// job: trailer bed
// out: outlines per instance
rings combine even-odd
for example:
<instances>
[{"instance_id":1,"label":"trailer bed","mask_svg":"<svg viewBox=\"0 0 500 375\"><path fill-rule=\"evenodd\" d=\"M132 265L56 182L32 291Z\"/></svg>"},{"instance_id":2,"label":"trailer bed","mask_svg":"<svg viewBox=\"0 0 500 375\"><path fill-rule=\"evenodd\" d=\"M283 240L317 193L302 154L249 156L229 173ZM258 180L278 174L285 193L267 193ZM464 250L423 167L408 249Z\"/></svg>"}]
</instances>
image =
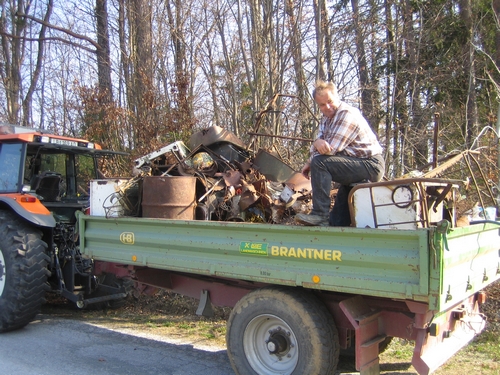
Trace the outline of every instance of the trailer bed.
<instances>
[{"instance_id":1,"label":"trailer bed","mask_svg":"<svg viewBox=\"0 0 500 375\"><path fill-rule=\"evenodd\" d=\"M449 229L445 222L436 228L425 228L413 230L399 230L290 226L285 225L139 218L109 218L79 214L79 223L82 254L97 260L202 275L206 275L271 284L303 287L359 295L424 302L433 310L443 310L500 278L499 257L499 230L497 225L485 223L461 228Z\"/></svg>"}]
</instances>

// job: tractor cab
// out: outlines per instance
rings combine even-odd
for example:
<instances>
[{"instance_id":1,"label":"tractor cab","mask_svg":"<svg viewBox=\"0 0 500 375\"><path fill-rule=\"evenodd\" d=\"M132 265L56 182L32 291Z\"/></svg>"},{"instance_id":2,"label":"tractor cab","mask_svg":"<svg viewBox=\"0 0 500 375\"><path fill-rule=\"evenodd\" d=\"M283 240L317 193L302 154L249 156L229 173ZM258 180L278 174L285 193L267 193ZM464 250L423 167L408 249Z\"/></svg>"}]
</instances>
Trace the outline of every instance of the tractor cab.
<instances>
[{"instance_id":1,"label":"tractor cab","mask_svg":"<svg viewBox=\"0 0 500 375\"><path fill-rule=\"evenodd\" d=\"M0 163L3 167L0 171L0 194L28 194L37 198L48 210L52 212L56 221L71 222L75 220L74 213L89 206L90 180L103 177L98 169L99 161L103 156L120 153L102 150L100 146L94 143L81 139L58 136L27 128L10 125L0 125Z\"/></svg>"}]
</instances>

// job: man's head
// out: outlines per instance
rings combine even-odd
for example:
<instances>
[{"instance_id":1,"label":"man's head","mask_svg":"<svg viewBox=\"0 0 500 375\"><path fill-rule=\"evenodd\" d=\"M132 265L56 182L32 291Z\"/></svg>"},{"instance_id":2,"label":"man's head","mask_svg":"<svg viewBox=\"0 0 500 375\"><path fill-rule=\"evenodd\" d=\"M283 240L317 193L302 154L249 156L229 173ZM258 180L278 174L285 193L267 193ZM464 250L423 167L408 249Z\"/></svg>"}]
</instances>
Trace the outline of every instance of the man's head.
<instances>
[{"instance_id":1,"label":"man's head","mask_svg":"<svg viewBox=\"0 0 500 375\"><path fill-rule=\"evenodd\" d=\"M340 100L335 86L332 82L318 81L313 92L313 97L323 115L329 117L329 118L333 117L337 109L340 104Z\"/></svg>"}]
</instances>

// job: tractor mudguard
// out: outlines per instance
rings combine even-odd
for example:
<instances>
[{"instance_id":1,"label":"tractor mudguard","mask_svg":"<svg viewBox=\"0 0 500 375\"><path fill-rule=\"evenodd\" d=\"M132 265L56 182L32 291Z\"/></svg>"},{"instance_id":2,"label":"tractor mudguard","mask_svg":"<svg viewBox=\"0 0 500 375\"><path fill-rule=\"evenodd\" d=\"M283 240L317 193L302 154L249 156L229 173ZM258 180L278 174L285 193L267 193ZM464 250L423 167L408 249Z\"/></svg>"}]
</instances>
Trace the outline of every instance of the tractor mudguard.
<instances>
[{"instance_id":1,"label":"tractor mudguard","mask_svg":"<svg viewBox=\"0 0 500 375\"><path fill-rule=\"evenodd\" d=\"M22 194L14 193L12 194L4 194L0 196L0 206L5 205L9 207L18 215L31 223L41 227L48 227L53 228L57 224L51 212L34 196L27 194Z\"/></svg>"}]
</instances>

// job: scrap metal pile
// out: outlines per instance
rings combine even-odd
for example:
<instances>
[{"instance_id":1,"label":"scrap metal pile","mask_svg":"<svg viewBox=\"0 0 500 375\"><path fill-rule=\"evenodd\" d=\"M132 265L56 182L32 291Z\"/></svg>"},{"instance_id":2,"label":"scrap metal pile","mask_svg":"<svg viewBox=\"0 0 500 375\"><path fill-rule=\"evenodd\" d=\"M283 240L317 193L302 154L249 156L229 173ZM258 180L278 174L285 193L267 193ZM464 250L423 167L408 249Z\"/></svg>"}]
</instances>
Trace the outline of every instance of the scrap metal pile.
<instances>
[{"instance_id":1,"label":"scrap metal pile","mask_svg":"<svg viewBox=\"0 0 500 375\"><path fill-rule=\"evenodd\" d=\"M135 177L117 185L114 192L101 201L98 195L91 197L91 206L94 202L93 215L103 207L107 216L131 216L189 220L233 221L284 224L294 224L294 216L301 212L308 213L312 208L312 190L310 181L283 161L278 155L261 148L254 154L233 132L214 126L191 135L188 146L180 140L135 160L134 173ZM486 179L473 152L467 151L446 160L442 165L427 172L416 171L395 180L353 184L349 198L351 226L362 228L408 229L424 228L436 225L445 218L454 226L468 225L470 221L496 218L495 198L492 190L488 188L485 195L480 187ZM335 196L335 188L330 195ZM465 161L468 168L463 167Z\"/></svg>"},{"instance_id":2,"label":"scrap metal pile","mask_svg":"<svg viewBox=\"0 0 500 375\"><path fill-rule=\"evenodd\" d=\"M134 173L135 177L131 182L145 186L144 181L152 176L168 178L173 177L196 177L193 204L185 204L193 209L194 213L190 219L204 220L260 222L285 224L292 221L294 215L299 212L308 212L311 208L311 183L301 173L294 170L277 156L263 149L254 154L247 150L243 142L230 131L214 126L191 135L188 147L182 141L177 141L149 154L135 160ZM135 216L149 216L144 213L146 191L138 199L143 202L136 205ZM185 189L181 185L180 189L171 189L167 192L158 190L152 195L166 194L183 195ZM154 217L176 218L154 213ZM168 200L176 200L175 196ZM183 196L178 200L186 200Z\"/></svg>"}]
</instances>

